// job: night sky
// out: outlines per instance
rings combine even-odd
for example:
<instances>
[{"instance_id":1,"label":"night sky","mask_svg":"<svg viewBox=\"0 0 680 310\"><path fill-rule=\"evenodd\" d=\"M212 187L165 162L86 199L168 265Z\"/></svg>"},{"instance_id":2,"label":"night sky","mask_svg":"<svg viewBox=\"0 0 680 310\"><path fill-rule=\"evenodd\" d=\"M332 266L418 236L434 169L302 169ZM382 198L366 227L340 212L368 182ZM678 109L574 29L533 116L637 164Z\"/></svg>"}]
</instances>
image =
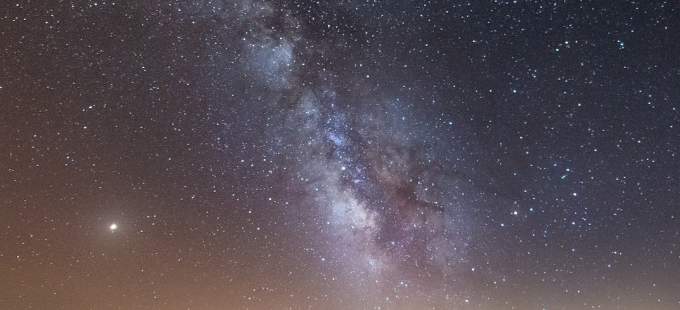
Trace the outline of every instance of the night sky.
<instances>
[{"instance_id":1,"label":"night sky","mask_svg":"<svg viewBox=\"0 0 680 310\"><path fill-rule=\"evenodd\" d=\"M544 310L607 309L656 310L680 309L680 4L676 1L315 1L216 0L166 1L3 0L0 9L0 309L157 309L161 310L240 309L371 309Z\"/></svg>"}]
</instances>

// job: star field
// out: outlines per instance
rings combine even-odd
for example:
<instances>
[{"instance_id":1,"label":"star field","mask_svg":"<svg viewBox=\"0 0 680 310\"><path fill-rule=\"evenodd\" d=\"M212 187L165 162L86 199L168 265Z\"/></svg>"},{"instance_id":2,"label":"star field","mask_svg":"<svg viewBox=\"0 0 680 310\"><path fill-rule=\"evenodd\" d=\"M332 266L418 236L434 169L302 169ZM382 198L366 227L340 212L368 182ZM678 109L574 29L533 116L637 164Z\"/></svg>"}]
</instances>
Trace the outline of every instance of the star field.
<instances>
[{"instance_id":1,"label":"star field","mask_svg":"<svg viewBox=\"0 0 680 310\"><path fill-rule=\"evenodd\" d=\"M526 1L283 1L254 0L148 1L26 1L0 3L0 309L468 309L472 310L677 309L680 305L680 82L680 6L676 2Z\"/></svg>"}]
</instances>

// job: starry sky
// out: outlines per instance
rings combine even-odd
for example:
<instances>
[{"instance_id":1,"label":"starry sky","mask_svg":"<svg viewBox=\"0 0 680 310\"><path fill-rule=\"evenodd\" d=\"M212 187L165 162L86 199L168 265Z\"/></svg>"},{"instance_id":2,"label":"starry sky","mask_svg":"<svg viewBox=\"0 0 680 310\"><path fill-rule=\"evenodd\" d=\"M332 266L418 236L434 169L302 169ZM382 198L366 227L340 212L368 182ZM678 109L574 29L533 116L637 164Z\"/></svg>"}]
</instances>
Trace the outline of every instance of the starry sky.
<instances>
[{"instance_id":1,"label":"starry sky","mask_svg":"<svg viewBox=\"0 0 680 310\"><path fill-rule=\"evenodd\" d=\"M368 0L316 1L225 0L169 1L6 0L0 3L0 299L1 309L255 309L364 309L551 310L596 309L667 310L680 308L680 7L677 1L390 1Z\"/></svg>"}]
</instances>

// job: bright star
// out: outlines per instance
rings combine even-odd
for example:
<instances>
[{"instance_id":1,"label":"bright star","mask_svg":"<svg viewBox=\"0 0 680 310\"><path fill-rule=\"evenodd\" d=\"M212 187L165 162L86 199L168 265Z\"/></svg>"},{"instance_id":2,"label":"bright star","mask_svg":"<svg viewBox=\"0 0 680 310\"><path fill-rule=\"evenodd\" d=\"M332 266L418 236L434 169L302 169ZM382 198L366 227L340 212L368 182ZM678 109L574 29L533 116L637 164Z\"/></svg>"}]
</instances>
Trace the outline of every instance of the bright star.
<instances>
[{"instance_id":1,"label":"bright star","mask_svg":"<svg viewBox=\"0 0 680 310\"><path fill-rule=\"evenodd\" d=\"M110 230L113 231L117 229L117 225L115 223L110 226Z\"/></svg>"}]
</instances>

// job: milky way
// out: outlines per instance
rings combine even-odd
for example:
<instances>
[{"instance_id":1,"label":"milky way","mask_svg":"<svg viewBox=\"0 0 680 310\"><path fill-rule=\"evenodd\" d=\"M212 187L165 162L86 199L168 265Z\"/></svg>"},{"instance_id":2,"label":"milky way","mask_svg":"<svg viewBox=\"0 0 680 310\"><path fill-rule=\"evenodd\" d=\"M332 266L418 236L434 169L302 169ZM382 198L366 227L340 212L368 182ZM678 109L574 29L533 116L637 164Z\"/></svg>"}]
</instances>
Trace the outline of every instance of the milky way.
<instances>
[{"instance_id":1,"label":"milky way","mask_svg":"<svg viewBox=\"0 0 680 310\"><path fill-rule=\"evenodd\" d=\"M491 310L518 309L676 309L680 304L680 206L680 62L674 51L680 50L680 13L677 3L598 2L418 1L321 1L209 0L188 2L155 0L138 2L80 1L19 1L0 4L0 245L0 308L5 309L465 309Z\"/></svg>"},{"instance_id":2,"label":"milky way","mask_svg":"<svg viewBox=\"0 0 680 310\"><path fill-rule=\"evenodd\" d=\"M260 25L246 17L246 25L258 25L242 38L249 65L246 70L271 95L270 108L282 112L268 117L273 127L268 137L293 154L295 177L309 197L308 206L325 228L322 234L331 241L322 251L327 255L321 260L335 260L349 272L368 272L377 276L382 272L412 267L417 270L431 268L432 272L445 274L466 267L465 240L470 238L469 226L474 224L465 220L465 210L454 201L455 191L450 191L460 179L446 161L456 155L455 138L446 136L453 131L437 128L451 126L445 122L435 125L434 131L412 121L417 111L390 93L379 97L369 89L353 95L354 87L339 85L347 82L344 71L333 72L326 69L326 64L314 63L314 57L336 57L338 50L350 53L360 50L361 45L343 41L340 48L324 39L309 39L310 26L292 17L293 11L275 10L267 5L257 4L257 12L244 14L263 21ZM444 150L436 149L436 138L432 137L438 130L450 148ZM358 77L361 84L371 76ZM243 10L253 10L248 4Z\"/></svg>"}]
</instances>

